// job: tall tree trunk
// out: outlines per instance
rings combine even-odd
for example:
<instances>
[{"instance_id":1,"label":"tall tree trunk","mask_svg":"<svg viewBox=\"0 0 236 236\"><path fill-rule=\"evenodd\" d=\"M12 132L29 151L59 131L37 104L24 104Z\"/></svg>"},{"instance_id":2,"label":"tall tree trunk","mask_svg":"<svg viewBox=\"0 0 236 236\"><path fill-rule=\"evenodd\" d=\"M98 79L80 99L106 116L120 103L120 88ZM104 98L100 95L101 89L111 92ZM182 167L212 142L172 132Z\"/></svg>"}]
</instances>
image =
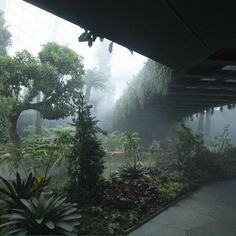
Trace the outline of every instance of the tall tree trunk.
<instances>
[{"instance_id":1,"label":"tall tree trunk","mask_svg":"<svg viewBox=\"0 0 236 236\"><path fill-rule=\"evenodd\" d=\"M198 130L198 132L203 133L204 121L204 112L201 112L199 115Z\"/></svg>"},{"instance_id":2,"label":"tall tree trunk","mask_svg":"<svg viewBox=\"0 0 236 236\"><path fill-rule=\"evenodd\" d=\"M42 119L40 113L41 112L36 111L36 121L35 125L36 129L36 134L41 136L42 134ZM39 103L41 100L41 94L40 91L36 98L36 102Z\"/></svg>"},{"instance_id":3,"label":"tall tree trunk","mask_svg":"<svg viewBox=\"0 0 236 236\"><path fill-rule=\"evenodd\" d=\"M10 137L13 143L16 147L19 147L21 143L20 138L17 132L17 122L19 115L15 115L17 116L13 116L9 118L9 131Z\"/></svg>"},{"instance_id":4,"label":"tall tree trunk","mask_svg":"<svg viewBox=\"0 0 236 236\"><path fill-rule=\"evenodd\" d=\"M91 90L92 87L88 85L86 85L85 99L84 97L85 102L87 102L88 103L90 98Z\"/></svg>"},{"instance_id":5,"label":"tall tree trunk","mask_svg":"<svg viewBox=\"0 0 236 236\"><path fill-rule=\"evenodd\" d=\"M211 116L210 112L206 112L206 130L205 131L207 136L210 136L211 124Z\"/></svg>"}]
</instances>

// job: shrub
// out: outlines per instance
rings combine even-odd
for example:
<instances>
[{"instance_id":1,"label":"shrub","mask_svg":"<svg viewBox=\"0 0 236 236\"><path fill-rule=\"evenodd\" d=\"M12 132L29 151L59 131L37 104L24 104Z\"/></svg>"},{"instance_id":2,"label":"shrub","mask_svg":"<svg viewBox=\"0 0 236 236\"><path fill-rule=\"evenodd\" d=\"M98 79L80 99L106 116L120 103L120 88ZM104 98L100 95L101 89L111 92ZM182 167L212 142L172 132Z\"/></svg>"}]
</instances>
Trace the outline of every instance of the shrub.
<instances>
[{"instance_id":1,"label":"shrub","mask_svg":"<svg viewBox=\"0 0 236 236\"><path fill-rule=\"evenodd\" d=\"M173 182L169 182L171 183L167 183L160 185L160 190L159 188L160 194L160 201L164 203L168 203L175 200L178 197L184 192L185 192L188 187L188 185L183 183Z\"/></svg>"},{"instance_id":2,"label":"shrub","mask_svg":"<svg viewBox=\"0 0 236 236\"><path fill-rule=\"evenodd\" d=\"M115 209L119 209L123 211L126 211L130 209L134 209L139 212L145 212L158 201L158 191L155 186L151 179L142 178L137 181L124 181L114 177L111 180L106 182L105 191L105 197L107 204L111 207Z\"/></svg>"},{"instance_id":3,"label":"shrub","mask_svg":"<svg viewBox=\"0 0 236 236\"><path fill-rule=\"evenodd\" d=\"M62 162L65 158L67 156L71 153L71 144L73 139L69 132L62 132L58 133L57 137L47 138L34 138L24 141L18 151L18 156L20 156L16 159L20 162L24 161L25 165L23 166L28 166L29 170L38 175L40 174L40 170L44 170L43 176L50 176L55 166L60 166Z\"/></svg>"},{"instance_id":4,"label":"shrub","mask_svg":"<svg viewBox=\"0 0 236 236\"><path fill-rule=\"evenodd\" d=\"M8 204L9 208L21 208L22 204L21 199L31 199L31 198L36 196L42 192L49 183L49 179L44 179L46 178L40 179L36 179L32 174L32 173L29 174L25 181L23 180L22 179L18 172L16 175L16 180L11 183L2 177L0 175L0 178L5 186L5 188L0 188L0 193L1 193L6 197L2 200Z\"/></svg>"},{"instance_id":5,"label":"shrub","mask_svg":"<svg viewBox=\"0 0 236 236\"><path fill-rule=\"evenodd\" d=\"M156 159L156 160L160 159L161 154L163 151L161 147L160 142L158 142L158 141L154 139L153 141L152 139L152 142L148 149L148 156L152 159Z\"/></svg>"},{"instance_id":6,"label":"shrub","mask_svg":"<svg viewBox=\"0 0 236 236\"><path fill-rule=\"evenodd\" d=\"M120 141L122 146L125 153L128 153L138 155L140 151L139 142L140 142L140 138L138 133L136 132L126 132L120 136Z\"/></svg>"},{"instance_id":7,"label":"shrub","mask_svg":"<svg viewBox=\"0 0 236 236\"><path fill-rule=\"evenodd\" d=\"M191 129L187 127L182 123L181 124L181 129L177 132L177 136L178 140L175 146L175 154L177 163L176 164L180 166L187 165L189 161L191 161L195 156L196 152L197 152L203 149L205 150L204 142L203 138L201 134L194 135L191 130Z\"/></svg>"},{"instance_id":8,"label":"shrub","mask_svg":"<svg viewBox=\"0 0 236 236\"><path fill-rule=\"evenodd\" d=\"M98 235L107 235L114 234L123 235L124 233L121 228L120 222L121 224L123 219L123 215L121 215L119 211L111 209L106 207L100 206L90 206L92 207L87 207L82 209L82 214L83 216L80 221L80 225L79 234L82 235L94 235L95 232L97 236Z\"/></svg>"},{"instance_id":9,"label":"shrub","mask_svg":"<svg viewBox=\"0 0 236 236\"><path fill-rule=\"evenodd\" d=\"M230 138L229 137L229 133L228 126L226 126L222 134L218 136L216 136L212 139L211 137L209 140L208 145L208 149L212 152L218 154L223 154L226 150L231 148L232 147Z\"/></svg>"},{"instance_id":10,"label":"shrub","mask_svg":"<svg viewBox=\"0 0 236 236\"><path fill-rule=\"evenodd\" d=\"M118 148L120 148L121 145L120 140L120 133L117 131L113 131L115 132L106 133L108 134L102 135L100 137L101 141L105 149L106 148L108 150L112 151Z\"/></svg>"},{"instance_id":11,"label":"shrub","mask_svg":"<svg viewBox=\"0 0 236 236\"><path fill-rule=\"evenodd\" d=\"M190 180L193 182L198 182L199 184L204 183L211 181L220 179L222 177L223 171L222 173L222 169L220 166L217 162L217 158L216 154L212 153L207 150L203 151L201 151L197 152L195 157L192 161L187 167L185 171L188 178Z\"/></svg>"},{"instance_id":12,"label":"shrub","mask_svg":"<svg viewBox=\"0 0 236 236\"><path fill-rule=\"evenodd\" d=\"M68 235L72 233L77 231L75 227L79 225L78 219L81 218L81 215L77 214L77 208L75 208L74 204L67 203L65 202L66 198L58 197L53 197L53 196L48 199L42 194L38 197L34 198L31 200L21 199L22 205L23 207L20 209L12 209L10 213L2 216L5 221L0 227L4 229L7 234L13 234L46 235L59 234Z\"/></svg>"},{"instance_id":13,"label":"shrub","mask_svg":"<svg viewBox=\"0 0 236 236\"><path fill-rule=\"evenodd\" d=\"M183 183L186 182L186 178L185 173L184 171L180 171L176 170L170 173L169 174L170 181L175 182Z\"/></svg>"},{"instance_id":14,"label":"shrub","mask_svg":"<svg viewBox=\"0 0 236 236\"><path fill-rule=\"evenodd\" d=\"M116 173L116 177L121 180L124 181L128 182L136 180L136 181L140 181L148 177L148 171L143 165L134 163L133 165L129 163L128 163L118 168L118 169Z\"/></svg>"},{"instance_id":15,"label":"shrub","mask_svg":"<svg viewBox=\"0 0 236 236\"><path fill-rule=\"evenodd\" d=\"M236 147L233 147L229 148L219 155L217 155L217 162L220 167L221 167L223 174L225 178L235 178L236 176Z\"/></svg>"}]
</instances>

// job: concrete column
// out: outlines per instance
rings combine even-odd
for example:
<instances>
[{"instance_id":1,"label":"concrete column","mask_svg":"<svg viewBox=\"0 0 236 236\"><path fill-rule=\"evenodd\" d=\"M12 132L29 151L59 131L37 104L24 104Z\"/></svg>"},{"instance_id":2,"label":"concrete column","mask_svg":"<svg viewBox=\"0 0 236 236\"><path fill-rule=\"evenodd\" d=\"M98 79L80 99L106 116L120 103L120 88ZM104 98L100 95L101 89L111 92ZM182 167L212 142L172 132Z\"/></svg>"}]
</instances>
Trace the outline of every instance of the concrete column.
<instances>
[{"instance_id":1,"label":"concrete column","mask_svg":"<svg viewBox=\"0 0 236 236\"><path fill-rule=\"evenodd\" d=\"M210 136L211 126L211 115L209 111L207 111L206 114L206 125L205 134L208 136Z\"/></svg>"},{"instance_id":2,"label":"concrete column","mask_svg":"<svg viewBox=\"0 0 236 236\"><path fill-rule=\"evenodd\" d=\"M199 114L198 128L198 132L203 133L204 129L204 112L202 112L200 113Z\"/></svg>"}]
</instances>

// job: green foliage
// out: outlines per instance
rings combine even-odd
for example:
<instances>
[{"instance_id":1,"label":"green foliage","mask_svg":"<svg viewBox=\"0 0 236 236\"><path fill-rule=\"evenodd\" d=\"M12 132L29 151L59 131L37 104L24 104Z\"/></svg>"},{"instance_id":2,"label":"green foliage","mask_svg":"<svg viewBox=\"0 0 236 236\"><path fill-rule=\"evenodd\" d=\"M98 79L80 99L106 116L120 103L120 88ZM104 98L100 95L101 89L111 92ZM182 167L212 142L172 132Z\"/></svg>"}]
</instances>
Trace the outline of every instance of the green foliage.
<instances>
[{"instance_id":1,"label":"green foliage","mask_svg":"<svg viewBox=\"0 0 236 236\"><path fill-rule=\"evenodd\" d=\"M172 78L172 70L167 67L149 59L146 63L142 69L133 79L128 85L127 89L123 93L123 94L116 103L114 110L113 121L114 125L115 123L124 119L131 113L138 110L142 110L145 105L145 102L150 98L157 95L165 95L167 92L168 85Z\"/></svg>"},{"instance_id":2,"label":"green foliage","mask_svg":"<svg viewBox=\"0 0 236 236\"><path fill-rule=\"evenodd\" d=\"M0 193L1 193L6 197L2 200L4 201L8 204L10 209L14 209L16 208L18 209L22 207L22 204L21 199L30 199L35 196L36 196L42 192L48 184L49 183L49 179L44 178L40 180L39 178L35 178L31 172L26 179L27 180L22 180L18 172L16 175L16 180L11 183L2 177L0 175L0 178L2 181L5 187L0 188Z\"/></svg>"},{"instance_id":3,"label":"green foliage","mask_svg":"<svg viewBox=\"0 0 236 236\"><path fill-rule=\"evenodd\" d=\"M169 182L171 183L166 183L161 185L160 188L160 196L161 200L168 203L174 200L178 197L187 189L187 185L183 183L173 182Z\"/></svg>"},{"instance_id":4,"label":"green foliage","mask_svg":"<svg viewBox=\"0 0 236 236\"><path fill-rule=\"evenodd\" d=\"M211 151L217 154L221 154L223 153L232 146L231 143L229 136L229 133L228 126L226 126L222 134L218 136L216 136L212 139L211 137L210 139L207 146L209 149Z\"/></svg>"},{"instance_id":5,"label":"green foliage","mask_svg":"<svg viewBox=\"0 0 236 236\"><path fill-rule=\"evenodd\" d=\"M85 81L84 81L86 86L85 97L85 101L89 101L92 88L98 91L101 91L106 89L107 78L105 74L99 71L95 68L91 69L86 70L85 77Z\"/></svg>"},{"instance_id":6,"label":"green foliage","mask_svg":"<svg viewBox=\"0 0 236 236\"><path fill-rule=\"evenodd\" d=\"M0 145L7 142L9 139L8 131L6 127L7 126L7 122L5 118L4 117L0 117Z\"/></svg>"},{"instance_id":7,"label":"green foliage","mask_svg":"<svg viewBox=\"0 0 236 236\"><path fill-rule=\"evenodd\" d=\"M8 116L10 113L12 101L13 101L12 98L8 98L4 97L0 94L0 112L1 110L0 117L0 144L4 144L4 143L8 142L10 137L9 138L8 126L8 122L7 120Z\"/></svg>"},{"instance_id":8,"label":"green foliage","mask_svg":"<svg viewBox=\"0 0 236 236\"><path fill-rule=\"evenodd\" d=\"M75 131L75 130L73 127L69 126L57 126L53 128L51 128L43 127L42 131L42 135L40 137L34 133L36 129L34 125L28 125L25 129L24 127L23 133L24 139L28 139L44 137L45 138L56 139L58 135L59 136L63 134L73 135Z\"/></svg>"},{"instance_id":9,"label":"green foliage","mask_svg":"<svg viewBox=\"0 0 236 236\"><path fill-rule=\"evenodd\" d=\"M5 23L5 19L4 18L3 13L4 12L0 11L0 56L6 56L7 54L7 47L11 45L11 33L9 32Z\"/></svg>"},{"instance_id":10,"label":"green foliage","mask_svg":"<svg viewBox=\"0 0 236 236\"><path fill-rule=\"evenodd\" d=\"M136 132L126 132L122 135L121 135L120 139L123 149L126 153L135 154L137 155L140 151L139 143L140 139L139 134Z\"/></svg>"},{"instance_id":11,"label":"green foliage","mask_svg":"<svg viewBox=\"0 0 236 236\"><path fill-rule=\"evenodd\" d=\"M38 196L29 200L21 199L21 202L23 206L21 209L14 209L8 214L3 215L2 217L6 222L1 225L0 227L4 229L7 234L11 234L48 235L70 235L73 233L77 232L76 226L80 225L78 219L81 218L81 215L77 213L77 209L74 204L66 203L66 198L58 197L53 197L47 198L42 194ZM8 228L10 225L10 229Z\"/></svg>"},{"instance_id":12,"label":"green foliage","mask_svg":"<svg viewBox=\"0 0 236 236\"><path fill-rule=\"evenodd\" d=\"M160 142L158 142L158 141L154 139L148 149L148 157L150 157L152 159L157 160L155 161L159 160L163 151L161 147Z\"/></svg>"},{"instance_id":13,"label":"green foliage","mask_svg":"<svg viewBox=\"0 0 236 236\"><path fill-rule=\"evenodd\" d=\"M122 218L122 215L117 211L106 207L98 206L90 206L92 207L87 207L82 209L82 213L83 217L81 218L80 223L79 235L94 235L96 232L96 235L109 235L114 234L123 235L121 229L120 222L120 218Z\"/></svg>"},{"instance_id":14,"label":"green foliage","mask_svg":"<svg viewBox=\"0 0 236 236\"><path fill-rule=\"evenodd\" d=\"M180 123L180 129L177 133L177 142L175 146L175 153L177 160L178 164L184 164L194 158L194 157L196 153L197 152L202 149L205 149L204 144L203 138L201 134L194 135L191 130L191 129L187 127L182 123Z\"/></svg>"},{"instance_id":15,"label":"green foliage","mask_svg":"<svg viewBox=\"0 0 236 236\"><path fill-rule=\"evenodd\" d=\"M47 43L43 47L37 59L25 50L17 53L12 57L0 57L0 93L3 98L11 98L10 113L6 116L11 123L11 130L10 134L12 139L16 145L19 145L19 138L16 132L16 123L21 112L25 110L31 109L39 111L44 118L51 119L56 119L66 117L74 113L73 103L77 98L82 85L82 76L84 72L81 59L75 52L67 47L59 45L55 43ZM36 103L34 98L39 94L40 91L42 95L42 101Z\"/></svg>"},{"instance_id":16,"label":"green foliage","mask_svg":"<svg viewBox=\"0 0 236 236\"><path fill-rule=\"evenodd\" d=\"M139 164L135 164L133 165L129 163L126 163L128 164L122 166L117 170L116 175L117 178L123 181L129 182L130 181L140 181L149 177L148 175L148 171L147 170L143 165Z\"/></svg>"},{"instance_id":17,"label":"green foliage","mask_svg":"<svg viewBox=\"0 0 236 236\"><path fill-rule=\"evenodd\" d=\"M24 141L18 151L18 156L17 160L24 163L24 168L28 167L27 171L31 171L37 175L41 175L42 169L44 172L44 176L46 177L50 176L52 172L55 167L60 165L65 162L66 157L71 153L72 147L71 143L73 142L73 138L69 132L59 132L57 136L50 138L35 138Z\"/></svg>"},{"instance_id":18,"label":"green foliage","mask_svg":"<svg viewBox=\"0 0 236 236\"><path fill-rule=\"evenodd\" d=\"M105 134L101 136L100 137L101 142L104 148L106 148L108 150L114 150L120 148L121 145L120 138L121 135L120 132L116 131L112 132L110 132Z\"/></svg>"},{"instance_id":19,"label":"green foliage","mask_svg":"<svg viewBox=\"0 0 236 236\"><path fill-rule=\"evenodd\" d=\"M232 148L227 148L224 152L219 155L217 155L217 162L222 169L223 173L225 178L235 178L236 176L236 147L230 147Z\"/></svg>"},{"instance_id":20,"label":"green foliage","mask_svg":"<svg viewBox=\"0 0 236 236\"><path fill-rule=\"evenodd\" d=\"M68 174L70 178L70 192L83 196L83 200L88 201L93 201L99 198L99 194L101 185L103 181L103 177L102 176L104 167L103 164L103 158L105 154L100 142L98 141L97 134L103 131L97 127L97 121L92 117L90 112L91 106L87 106L82 95L77 103L78 112L77 117L74 121L73 125L75 126L76 130L72 153L69 158L69 163Z\"/></svg>"},{"instance_id":21,"label":"green foliage","mask_svg":"<svg viewBox=\"0 0 236 236\"><path fill-rule=\"evenodd\" d=\"M217 156L213 153L205 149L206 150L198 151L195 156L195 157L189 164L185 170L186 175L189 181L192 181L193 184L198 185L211 181L218 180L222 178L223 174L222 168L217 162Z\"/></svg>"},{"instance_id":22,"label":"green foliage","mask_svg":"<svg viewBox=\"0 0 236 236\"><path fill-rule=\"evenodd\" d=\"M140 213L141 212L143 213L148 211L152 204L157 204L158 198L158 191L151 179L147 178L140 178L139 180L131 181L124 181L115 177L110 180L112 181L107 181L106 186L105 194L106 204L113 208L118 209L122 211L126 211L132 209Z\"/></svg>"}]
</instances>

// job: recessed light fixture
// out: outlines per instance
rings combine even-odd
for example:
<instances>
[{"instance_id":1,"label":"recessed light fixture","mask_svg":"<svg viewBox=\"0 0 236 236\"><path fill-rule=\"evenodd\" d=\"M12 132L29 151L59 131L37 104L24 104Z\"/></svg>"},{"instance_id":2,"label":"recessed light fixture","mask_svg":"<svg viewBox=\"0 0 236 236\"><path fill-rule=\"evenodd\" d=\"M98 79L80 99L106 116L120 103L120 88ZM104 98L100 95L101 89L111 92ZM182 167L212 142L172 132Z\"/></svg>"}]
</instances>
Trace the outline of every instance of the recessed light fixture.
<instances>
[{"instance_id":1,"label":"recessed light fixture","mask_svg":"<svg viewBox=\"0 0 236 236\"><path fill-rule=\"evenodd\" d=\"M232 79L226 79L225 82L227 82L236 83L236 80Z\"/></svg>"},{"instance_id":2,"label":"recessed light fixture","mask_svg":"<svg viewBox=\"0 0 236 236\"><path fill-rule=\"evenodd\" d=\"M198 86L186 86L188 87L184 87L187 89L198 89Z\"/></svg>"},{"instance_id":3,"label":"recessed light fixture","mask_svg":"<svg viewBox=\"0 0 236 236\"><path fill-rule=\"evenodd\" d=\"M222 66L221 70L230 71L236 71L236 65L227 65L223 67Z\"/></svg>"},{"instance_id":4,"label":"recessed light fixture","mask_svg":"<svg viewBox=\"0 0 236 236\"><path fill-rule=\"evenodd\" d=\"M215 81L217 79L213 78L201 78L201 81Z\"/></svg>"},{"instance_id":5,"label":"recessed light fixture","mask_svg":"<svg viewBox=\"0 0 236 236\"><path fill-rule=\"evenodd\" d=\"M219 87L206 87L206 89L213 90L221 90L223 88Z\"/></svg>"}]
</instances>

